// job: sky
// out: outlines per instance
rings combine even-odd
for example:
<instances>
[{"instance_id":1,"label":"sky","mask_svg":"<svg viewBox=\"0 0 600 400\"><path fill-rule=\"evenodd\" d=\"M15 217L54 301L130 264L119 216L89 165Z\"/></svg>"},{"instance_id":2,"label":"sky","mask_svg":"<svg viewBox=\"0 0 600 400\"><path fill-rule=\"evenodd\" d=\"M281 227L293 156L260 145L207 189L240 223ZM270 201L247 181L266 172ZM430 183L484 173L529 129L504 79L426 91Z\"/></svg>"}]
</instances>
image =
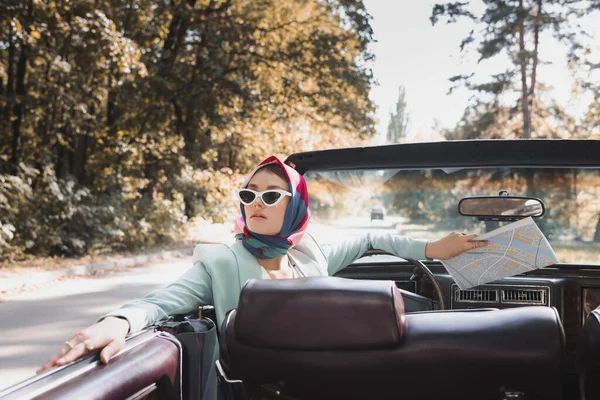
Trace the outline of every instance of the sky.
<instances>
[{"instance_id":1,"label":"sky","mask_svg":"<svg viewBox=\"0 0 600 400\"><path fill-rule=\"evenodd\" d=\"M377 106L378 130L378 143L383 142L390 112L395 108L399 88L402 84L406 89L407 102L411 117L411 124L407 141L428 141L440 139L434 126L453 127L460 119L472 93L461 89L447 96L451 84L448 80L451 76L475 71L483 75L501 71L503 67L508 65L508 60L500 58L477 64L475 50L461 56L459 46L462 40L475 25L466 20L448 25L440 21L433 28L429 19L434 1L424 0L364 0L367 10L373 18L371 22L377 42L370 47L376 58L372 66L378 85L372 89L370 96ZM562 104L580 113L585 109L591 97L580 98L572 95L573 80L566 66L563 47L552 40L540 40L540 57L550 63L539 67L538 76L547 84L551 84L553 88L549 94ZM596 16L593 20L585 21L586 28L596 35L594 40L600 44L600 16ZM472 1L473 6L478 7L482 1Z\"/></svg>"}]
</instances>

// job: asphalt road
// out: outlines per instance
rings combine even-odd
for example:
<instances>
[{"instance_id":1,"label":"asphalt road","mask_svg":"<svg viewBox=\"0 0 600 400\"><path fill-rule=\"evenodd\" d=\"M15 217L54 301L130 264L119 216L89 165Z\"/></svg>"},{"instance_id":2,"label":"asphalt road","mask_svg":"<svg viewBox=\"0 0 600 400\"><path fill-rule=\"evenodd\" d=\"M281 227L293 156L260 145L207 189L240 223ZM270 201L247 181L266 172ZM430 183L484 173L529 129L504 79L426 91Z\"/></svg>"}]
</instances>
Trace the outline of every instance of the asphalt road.
<instances>
[{"instance_id":1,"label":"asphalt road","mask_svg":"<svg viewBox=\"0 0 600 400\"><path fill-rule=\"evenodd\" d=\"M132 269L99 277L77 278L54 283L23 293L2 297L0 304L0 390L30 377L67 339L80 330L92 324L98 316L120 307L125 302L142 297L151 291L162 287L178 278L186 270L191 267L191 257ZM328 225L312 224L310 231L320 243L363 234L368 231L383 233L396 233L395 225L398 219L387 218L383 221L370 222L368 218L345 219L335 226Z\"/></svg>"},{"instance_id":2,"label":"asphalt road","mask_svg":"<svg viewBox=\"0 0 600 400\"><path fill-rule=\"evenodd\" d=\"M93 324L96 318L116 308L130 300L136 299L175 280L191 266L191 256L145 267L134 268L125 272L111 274L99 277L77 278L50 284L32 291L5 297L0 305L0 389L13 385L35 374L35 370L45 362L64 342L81 329Z\"/></svg>"}]
</instances>

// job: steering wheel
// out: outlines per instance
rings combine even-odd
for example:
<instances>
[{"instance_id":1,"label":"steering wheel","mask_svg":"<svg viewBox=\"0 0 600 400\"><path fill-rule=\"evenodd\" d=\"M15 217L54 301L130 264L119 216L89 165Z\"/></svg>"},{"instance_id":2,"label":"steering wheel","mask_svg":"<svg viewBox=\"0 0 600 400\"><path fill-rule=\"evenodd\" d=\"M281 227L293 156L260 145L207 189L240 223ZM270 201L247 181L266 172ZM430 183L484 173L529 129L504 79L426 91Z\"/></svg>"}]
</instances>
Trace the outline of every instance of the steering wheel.
<instances>
[{"instance_id":1,"label":"steering wheel","mask_svg":"<svg viewBox=\"0 0 600 400\"><path fill-rule=\"evenodd\" d=\"M435 277L429 268L425 264L418 260L412 259L406 259L424 273L431 281L434 287L436 294L436 296L439 302L439 306L440 310L446 310L445 305L441 288Z\"/></svg>"}]
</instances>

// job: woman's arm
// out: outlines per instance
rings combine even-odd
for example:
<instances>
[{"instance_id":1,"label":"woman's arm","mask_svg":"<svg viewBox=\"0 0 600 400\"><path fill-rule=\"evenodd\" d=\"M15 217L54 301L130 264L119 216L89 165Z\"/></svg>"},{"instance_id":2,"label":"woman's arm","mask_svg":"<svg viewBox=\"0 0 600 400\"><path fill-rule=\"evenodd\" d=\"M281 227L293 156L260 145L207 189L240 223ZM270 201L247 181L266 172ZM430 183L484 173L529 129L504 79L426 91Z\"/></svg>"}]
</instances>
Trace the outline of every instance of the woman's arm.
<instances>
[{"instance_id":1,"label":"woman's arm","mask_svg":"<svg viewBox=\"0 0 600 400\"><path fill-rule=\"evenodd\" d=\"M425 252L428 240L416 239L407 236L387 234L379 235L368 233L366 235L341 242L324 249L327 260L329 275L333 275L362 256L366 251L375 249L385 251L402 258L417 259L426 259Z\"/></svg>"},{"instance_id":2,"label":"woman's arm","mask_svg":"<svg viewBox=\"0 0 600 400\"><path fill-rule=\"evenodd\" d=\"M121 350L125 344L127 333L134 333L173 314L187 314L193 311L200 305L213 303L212 280L200 255L202 246L197 246L194 252L193 265L184 275L168 287L154 291L142 299L125 304L122 308L107 314L98 319L95 324L77 333L61 346L57 352L39 369L38 373L53 367L67 364L88 353L92 350L100 350L100 359L105 363Z\"/></svg>"},{"instance_id":3,"label":"woman's arm","mask_svg":"<svg viewBox=\"0 0 600 400\"><path fill-rule=\"evenodd\" d=\"M187 314L192 312L200 305L213 303L212 280L202 261L198 261L176 281L169 286L152 292L142 299L125 304L120 308L101 317L95 322L99 322L110 316L126 319L129 324L129 333L133 333L175 314Z\"/></svg>"},{"instance_id":4,"label":"woman's arm","mask_svg":"<svg viewBox=\"0 0 600 400\"><path fill-rule=\"evenodd\" d=\"M342 242L332 246L326 252L329 276L334 274L360 257L368 250L376 249L385 251L402 258L409 259L437 259L444 260L453 258L464 252L489 245L489 241L472 241L478 235L469 235L453 232L448 235L435 241L411 238L407 236L387 234L381 235L368 234L358 238Z\"/></svg>"}]
</instances>

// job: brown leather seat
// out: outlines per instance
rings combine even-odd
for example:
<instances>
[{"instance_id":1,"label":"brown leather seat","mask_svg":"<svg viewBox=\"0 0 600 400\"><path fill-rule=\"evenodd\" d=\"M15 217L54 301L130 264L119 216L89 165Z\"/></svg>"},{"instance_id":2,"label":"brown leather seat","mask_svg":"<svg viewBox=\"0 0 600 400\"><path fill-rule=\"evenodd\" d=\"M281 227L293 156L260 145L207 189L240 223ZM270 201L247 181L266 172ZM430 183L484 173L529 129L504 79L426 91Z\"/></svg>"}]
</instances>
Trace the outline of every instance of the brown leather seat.
<instances>
[{"instance_id":1,"label":"brown leather seat","mask_svg":"<svg viewBox=\"0 0 600 400\"><path fill-rule=\"evenodd\" d=\"M527 307L481 312L462 311L404 314L402 299L393 282L351 280L331 277L289 280L252 280L243 288L238 309L230 312L224 323L221 338L221 360L230 374L243 380L249 386L260 384L279 384L285 394L306 399L386 399L503 399L503 393L524 393L527 399L560 399L564 333L556 310L548 307Z\"/></svg>"},{"instance_id":2,"label":"brown leather seat","mask_svg":"<svg viewBox=\"0 0 600 400\"><path fill-rule=\"evenodd\" d=\"M600 382L598 378L600 375L600 306L589 314L580 332L579 341L577 349L577 362L579 377L581 399L591 400L594 399L600 399Z\"/></svg>"}]
</instances>

